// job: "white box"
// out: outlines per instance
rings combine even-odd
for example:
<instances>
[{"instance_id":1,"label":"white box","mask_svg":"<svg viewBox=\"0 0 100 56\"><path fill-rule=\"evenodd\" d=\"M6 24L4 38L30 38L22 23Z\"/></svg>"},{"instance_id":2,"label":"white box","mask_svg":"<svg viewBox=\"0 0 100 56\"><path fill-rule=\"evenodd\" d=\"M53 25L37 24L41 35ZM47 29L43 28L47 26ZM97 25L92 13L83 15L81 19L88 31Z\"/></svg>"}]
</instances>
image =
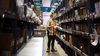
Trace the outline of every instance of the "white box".
<instances>
[{"instance_id":1,"label":"white box","mask_svg":"<svg viewBox=\"0 0 100 56\"><path fill-rule=\"evenodd\" d=\"M96 8L95 7L95 12L99 12L100 11L100 7Z\"/></svg>"},{"instance_id":2,"label":"white box","mask_svg":"<svg viewBox=\"0 0 100 56\"><path fill-rule=\"evenodd\" d=\"M11 51L2 51L2 56L11 56Z\"/></svg>"},{"instance_id":3,"label":"white box","mask_svg":"<svg viewBox=\"0 0 100 56\"><path fill-rule=\"evenodd\" d=\"M75 16L79 15L78 14L78 10L75 10Z\"/></svg>"},{"instance_id":4,"label":"white box","mask_svg":"<svg viewBox=\"0 0 100 56\"><path fill-rule=\"evenodd\" d=\"M99 2L96 2L95 4L95 8L98 8L99 6Z\"/></svg>"}]
</instances>

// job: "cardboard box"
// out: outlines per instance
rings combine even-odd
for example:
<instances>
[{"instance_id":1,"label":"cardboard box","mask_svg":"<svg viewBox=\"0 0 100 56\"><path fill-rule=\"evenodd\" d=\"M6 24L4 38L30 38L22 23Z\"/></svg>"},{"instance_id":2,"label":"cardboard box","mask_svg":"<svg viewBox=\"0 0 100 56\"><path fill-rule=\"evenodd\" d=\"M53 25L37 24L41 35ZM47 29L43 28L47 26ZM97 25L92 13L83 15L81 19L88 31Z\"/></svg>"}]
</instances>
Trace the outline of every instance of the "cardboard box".
<instances>
[{"instance_id":1,"label":"cardboard box","mask_svg":"<svg viewBox=\"0 0 100 56\"><path fill-rule=\"evenodd\" d=\"M69 7L73 5L73 4L72 0L69 0Z\"/></svg>"},{"instance_id":2,"label":"cardboard box","mask_svg":"<svg viewBox=\"0 0 100 56\"><path fill-rule=\"evenodd\" d=\"M13 0L0 0L0 6L4 8L12 11L13 5ZM5 3L5 1L6 1L6 2Z\"/></svg>"},{"instance_id":3,"label":"cardboard box","mask_svg":"<svg viewBox=\"0 0 100 56\"><path fill-rule=\"evenodd\" d=\"M20 29L20 37L24 37L25 35L25 29Z\"/></svg>"},{"instance_id":4,"label":"cardboard box","mask_svg":"<svg viewBox=\"0 0 100 56\"><path fill-rule=\"evenodd\" d=\"M60 9L58 12L57 10L57 15L61 14L60 13Z\"/></svg>"},{"instance_id":5,"label":"cardboard box","mask_svg":"<svg viewBox=\"0 0 100 56\"><path fill-rule=\"evenodd\" d=\"M40 16L40 9L36 9L36 11L35 11L37 16L41 17Z\"/></svg>"},{"instance_id":6,"label":"cardboard box","mask_svg":"<svg viewBox=\"0 0 100 56\"><path fill-rule=\"evenodd\" d=\"M0 48L5 49L10 49L12 46L13 34L11 33L0 33Z\"/></svg>"},{"instance_id":7,"label":"cardboard box","mask_svg":"<svg viewBox=\"0 0 100 56\"><path fill-rule=\"evenodd\" d=\"M0 49L0 56L13 56L12 51L13 50L10 50Z\"/></svg>"},{"instance_id":8,"label":"cardboard box","mask_svg":"<svg viewBox=\"0 0 100 56\"><path fill-rule=\"evenodd\" d=\"M30 36L30 30L28 30L28 36Z\"/></svg>"},{"instance_id":9,"label":"cardboard box","mask_svg":"<svg viewBox=\"0 0 100 56\"><path fill-rule=\"evenodd\" d=\"M71 35L69 35L69 41L72 46L73 44L73 39Z\"/></svg>"},{"instance_id":10,"label":"cardboard box","mask_svg":"<svg viewBox=\"0 0 100 56\"><path fill-rule=\"evenodd\" d=\"M83 15L83 9L78 9L78 12L79 16Z\"/></svg>"},{"instance_id":11,"label":"cardboard box","mask_svg":"<svg viewBox=\"0 0 100 56\"><path fill-rule=\"evenodd\" d=\"M69 8L69 1L67 1L67 8Z\"/></svg>"},{"instance_id":12,"label":"cardboard box","mask_svg":"<svg viewBox=\"0 0 100 56\"><path fill-rule=\"evenodd\" d=\"M37 26L37 29L41 29L41 26Z\"/></svg>"},{"instance_id":13,"label":"cardboard box","mask_svg":"<svg viewBox=\"0 0 100 56\"><path fill-rule=\"evenodd\" d=\"M78 24L78 27L79 31L82 31L82 25L80 24Z\"/></svg>"},{"instance_id":14,"label":"cardboard box","mask_svg":"<svg viewBox=\"0 0 100 56\"><path fill-rule=\"evenodd\" d=\"M98 35L100 35L100 26L97 27Z\"/></svg>"},{"instance_id":15,"label":"cardboard box","mask_svg":"<svg viewBox=\"0 0 100 56\"><path fill-rule=\"evenodd\" d=\"M17 41L20 37L20 29L17 29Z\"/></svg>"},{"instance_id":16,"label":"cardboard box","mask_svg":"<svg viewBox=\"0 0 100 56\"><path fill-rule=\"evenodd\" d=\"M83 15L89 14L88 13L87 8L84 8L83 11Z\"/></svg>"},{"instance_id":17,"label":"cardboard box","mask_svg":"<svg viewBox=\"0 0 100 56\"><path fill-rule=\"evenodd\" d=\"M89 29L87 24L85 24L85 30L84 28L85 32L89 32Z\"/></svg>"}]
</instances>

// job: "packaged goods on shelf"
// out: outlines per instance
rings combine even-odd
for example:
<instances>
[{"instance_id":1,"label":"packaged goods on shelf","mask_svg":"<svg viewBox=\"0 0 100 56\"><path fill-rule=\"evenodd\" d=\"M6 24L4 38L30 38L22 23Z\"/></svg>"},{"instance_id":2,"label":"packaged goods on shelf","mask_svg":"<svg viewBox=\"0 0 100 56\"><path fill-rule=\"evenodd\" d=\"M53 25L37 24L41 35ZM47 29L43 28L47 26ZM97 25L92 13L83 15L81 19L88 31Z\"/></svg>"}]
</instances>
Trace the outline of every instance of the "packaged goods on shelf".
<instances>
[{"instance_id":1,"label":"packaged goods on shelf","mask_svg":"<svg viewBox=\"0 0 100 56\"><path fill-rule=\"evenodd\" d=\"M88 9L87 8L83 8L83 15L89 14L88 13Z\"/></svg>"},{"instance_id":2,"label":"packaged goods on shelf","mask_svg":"<svg viewBox=\"0 0 100 56\"><path fill-rule=\"evenodd\" d=\"M94 56L100 56L100 53L95 53Z\"/></svg>"},{"instance_id":3,"label":"packaged goods on shelf","mask_svg":"<svg viewBox=\"0 0 100 56\"><path fill-rule=\"evenodd\" d=\"M13 0L0 0L0 6L8 10L12 11L13 7ZM5 1L6 1L6 2L5 3Z\"/></svg>"},{"instance_id":4,"label":"packaged goods on shelf","mask_svg":"<svg viewBox=\"0 0 100 56\"><path fill-rule=\"evenodd\" d=\"M95 5L95 12L99 12L100 10L100 2L96 2Z\"/></svg>"},{"instance_id":5,"label":"packaged goods on shelf","mask_svg":"<svg viewBox=\"0 0 100 56\"><path fill-rule=\"evenodd\" d=\"M67 8L69 8L69 1L67 1Z\"/></svg>"},{"instance_id":6,"label":"packaged goods on shelf","mask_svg":"<svg viewBox=\"0 0 100 56\"><path fill-rule=\"evenodd\" d=\"M63 39L67 38L66 37L64 33L63 35Z\"/></svg>"},{"instance_id":7,"label":"packaged goods on shelf","mask_svg":"<svg viewBox=\"0 0 100 56\"><path fill-rule=\"evenodd\" d=\"M62 38L60 39L63 39L63 35L59 36Z\"/></svg>"},{"instance_id":8,"label":"packaged goods on shelf","mask_svg":"<svg viewBox=\"0 0 100 56\"><path fill-rule=\"evenodd\" d=\"M71 0L69 0L69 7L73 5L73 1Z\"/></svg>"},{"instance_id":9,"label":"packaged goods on shelf","mask_svg":"<svg viewBox=\"0 0 100 56\"><path fill-rule=\"evenodd\" d=\"M41 26L37 26L37 29L41 29Z\"/></svg>"},{"instance_id":10,"label":"packaged goods on shelf","mask_svg":"<svg viewBox=\"0 0 100 56\"><path fill-rule=\"evenodd\" d=\"M13 49L12 51L14 44L13 34L11 33L0 33L0 46L1 44L0 49L0 56L3 56L9 54L7 55L12 56L14 54L12 53Z\"/></svg>"},{"instance_id":11,"label":"packaged goods on shelf","mask_svg":"<svg viewBox=\"0 0 100 56\"><path fill-rule=\"evenodd\" d=\"M100 35L100 26L97 27L98 35Z\"/></svg>"},{"instance_id":12,"label":"packaged goods on shelf","mask_svg":"<svg viewBox=\"0 0 100 56\"><path fill-rule=\"evenodd\" d=\"M73 36L69 35L69 41L72 46L73 44L73 42L72 37Z\"/></svg>"},{"instance_id":13,"label":"packaged goods on shelf","mask_svg":"<svg viewBox=\"0 0 100 56\"><path fill-rule=\"evenodd\" d=\"M20 36L19 43L20 41L19 45L20 49L24 43L25 39L25 29L20 29Z\"/></svg>"},{"instance_id":14,"label":"packaged goods on shelf","mask_svg":"<svg viewBox=\"0 0 100 56\"><path fill-rule=\"evenodd\" d=\"M78 10L75 10L75 17L78 16Z\"/></svg>"}]
</instances>

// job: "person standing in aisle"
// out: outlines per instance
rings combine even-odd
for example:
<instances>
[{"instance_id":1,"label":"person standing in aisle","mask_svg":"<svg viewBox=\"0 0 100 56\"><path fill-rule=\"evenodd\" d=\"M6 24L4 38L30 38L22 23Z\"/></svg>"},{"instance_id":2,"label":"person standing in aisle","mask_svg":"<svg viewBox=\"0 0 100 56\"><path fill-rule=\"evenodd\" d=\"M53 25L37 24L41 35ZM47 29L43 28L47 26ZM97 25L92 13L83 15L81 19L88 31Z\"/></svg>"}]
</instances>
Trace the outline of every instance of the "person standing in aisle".
<instances>
[{"instance_id":1,"label":"person standing in aisle","mask_svg":"<svg viewBox=\"0 0 100 56\"><path fill-rule=\"evenodd\" d=\"M47 52L50 52L50 42L52 41L51 53L52 52L56 52L58 51L54 49L54 45L56 34L56 28L54 28L54 26L58 26L59 24L58 25L55 19L54 21L55 17L55 14L53 13L51 13L50 18L52 19L48 20L47 24L48 32L48 41L47 46L48 44Z\"/></svg>"}]
</instances>

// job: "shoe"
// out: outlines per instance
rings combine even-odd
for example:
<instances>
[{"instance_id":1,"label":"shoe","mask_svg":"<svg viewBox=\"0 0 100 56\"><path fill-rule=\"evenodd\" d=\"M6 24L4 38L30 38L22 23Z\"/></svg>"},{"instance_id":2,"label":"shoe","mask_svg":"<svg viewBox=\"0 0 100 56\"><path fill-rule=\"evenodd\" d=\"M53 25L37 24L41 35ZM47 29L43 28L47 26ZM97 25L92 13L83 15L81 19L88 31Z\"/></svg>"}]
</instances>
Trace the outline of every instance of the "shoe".
<instances>
[{"instance_id":1,"label":"shoe","mask_svg":"<svg viewBox=\"0 0 100 56\"><path fill-rule=\"evenodd\" d=\"M46 52L50 52L50 47L49 49L48 47Z\"/></svg>"},{"instance_id":2,"label":"shoe","mask_svg":"<svg viewBox=\"0 0 100 56\"><path fill-rule=\"evenodd\" d=\"M57 52L57 50L53 49L51 49L51 52Z\"/></svg>"}]
</instances>

